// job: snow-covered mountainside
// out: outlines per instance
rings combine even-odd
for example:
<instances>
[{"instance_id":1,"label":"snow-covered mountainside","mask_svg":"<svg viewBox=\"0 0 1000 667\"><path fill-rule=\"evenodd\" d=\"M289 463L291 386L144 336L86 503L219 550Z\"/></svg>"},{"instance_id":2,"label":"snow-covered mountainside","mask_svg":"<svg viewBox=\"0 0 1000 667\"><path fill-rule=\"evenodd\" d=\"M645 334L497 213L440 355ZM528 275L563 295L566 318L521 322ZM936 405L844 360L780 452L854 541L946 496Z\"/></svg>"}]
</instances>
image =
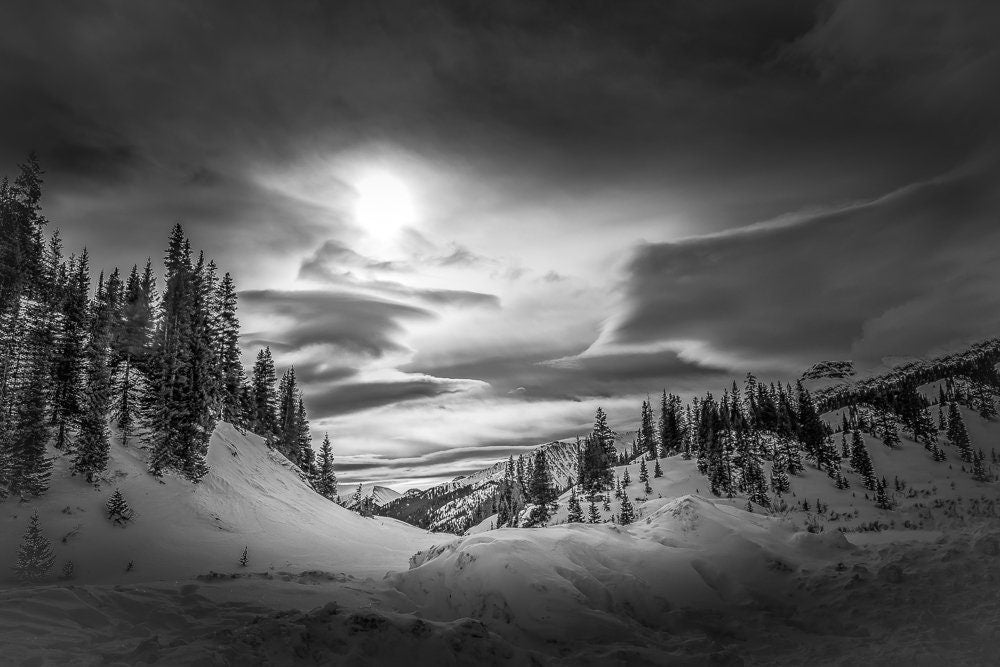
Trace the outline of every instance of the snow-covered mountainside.
<instances>
[{"instance_id":1,"label":"snow-covered mountainside","mask_svg":"<svg viewBox=\"0 0 1000 667\"><path fill-rule=\"evenodd\" d=\"M853 362L849 361L823 361L815 364L805 371L801 376L803 380L816 380L824 378L840 379L855 376L855 370Z\"/></svg>"},{"instance_id":2,"label":"snow-covered mountainside","mask_svg":"<svg viewBox=\"0 0 1000 667\"><path fill-rule=\"evenodd\" d=\"M208 451L209 473L197 484L176 476L152 477L147 471L144 450L113 444L108 472L96 487L68 474L68 456L57 456L50 490L45 495L20 504L11 498L0 505L0 563L12 563L30 515L37 510L44 533L54 544L58 568L72 560L75 583L163 580L237 568L243 549L247 547L249 569L255 571L320 569L363 576L380 576L388 570L404 568L416 545L439 543L441 538L390 518L366 519L318 495L301 479L299 469L253 434L244 435L231 426L220 422L211 439ZM117 487L134 512L134 520L117 527L107 517L104 504ZM7 580L12 573L5 566L0 576Z\"/></svg>"},{"instance_id":3,"label":"snow-covered mountainside","mask_svg":"<svg viewBox=\"0 0 1000 667\"><path fill-rule=\"evenodd\" d=\"M479 522L484 516L494 513L493 498L497 482L503 478L508 459L504 459L491 466L452 481L432 487L422 492L408 493L383 506L378 510L379 514L405 521L430 530L460 534ZM552 441L535 447L524 460L532 459L539 450L545 451L548 470L560 489L567 488L570 478L575 480L577 475L577 455L575 442Z\"/></svg>"},{"instance_id":4,"label":"snow-covered mountainside","mask_svg":"<svg viewBox=\"0 0 1000 667\"><path fill-rule=\"evenodd\" d=\"M372 484L362 485L362 498L371 498L376 507L381 507L398 498L402 497L402 494L388 487ZM341 487L340 492L343 506L349 509L353 509L356 503L354 492L358 488L350 486Z\"/></svg>"}]
</instances>

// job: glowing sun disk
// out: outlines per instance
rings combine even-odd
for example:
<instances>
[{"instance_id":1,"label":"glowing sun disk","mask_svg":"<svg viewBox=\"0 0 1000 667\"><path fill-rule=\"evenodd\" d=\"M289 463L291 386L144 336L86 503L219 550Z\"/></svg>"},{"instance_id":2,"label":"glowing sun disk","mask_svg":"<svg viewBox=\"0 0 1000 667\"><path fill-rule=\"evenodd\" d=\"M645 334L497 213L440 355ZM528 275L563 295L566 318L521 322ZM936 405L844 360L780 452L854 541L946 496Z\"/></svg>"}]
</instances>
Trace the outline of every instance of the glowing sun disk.
<instances>
[{"instance_id":1,"label":"glowing sun disk","mask_svg":"<svg viewBox=\"0 0 1000 667\"><path fill-rule=\"evenodd\" d=\"M360 180L357 185L358 197L355 212L356 220L370 233L377 235L386 235L413 221L414 209L409 189L402 181L390 174L380 172L371 174Z\"/></svg>"}]
</instances>

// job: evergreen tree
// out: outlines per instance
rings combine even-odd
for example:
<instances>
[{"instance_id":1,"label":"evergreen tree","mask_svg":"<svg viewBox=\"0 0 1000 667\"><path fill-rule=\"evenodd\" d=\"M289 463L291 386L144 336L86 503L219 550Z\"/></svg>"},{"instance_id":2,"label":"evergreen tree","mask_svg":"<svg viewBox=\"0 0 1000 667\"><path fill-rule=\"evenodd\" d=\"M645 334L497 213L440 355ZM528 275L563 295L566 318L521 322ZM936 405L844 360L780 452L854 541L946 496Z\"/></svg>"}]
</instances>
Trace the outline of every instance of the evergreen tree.
<instances>
[{"instance_id":1,"label":"evergreen tree","mask_svg":"<svg viewBox=\"0 0 1000 667\"><path fill-rule=\"evenodd\" d=\"M266 436L278 434L277 398L275 392L276 377L273 360L268 346L258 352L252 375L252 392L254 399L254 412L251 420L251 428L261 435Z\"/></svg>"},{"instance_id":2,"label":"evergreen tree","mask_svg":"<svg viewBox=\"0 0 1000 667\"><path fill-rule=\"evenodd\" d=\"M614 460L608 458L608 449L596 433L592 433L585 438L581 449L579 474L581 486L586 494L596 494L609 487L613 477Z\"/></svg>"},{"instance_id":3,"label":"evergreen tree","mask_svg":"<svg viewBox=\"0 0 1000 667\"><path fill-rule=\"evenodd\" d=\"M649 476L647 468L645 459L640 460L639 477L639 482L647 483L649 479Z\"/></svg>"},{"instance_id":4,"label":"evergreen tree","mask_svg":"<svg viewBox=\"0 0 1000 667\"><path fill-rule=\"evenodd\" d=\"M4 419L9 426L0 435L0 444L6 469L3 475L10 494L24 498L26 494L37 496L47 490L51 474L52 460L47 456L46 448L49 438L48 420L44 417L50 394L50 363L52 351L52 339L49 325L51 312L42 304L34 303L28 308L26 340L21 353L23 369L21 376L22 380L17 388L18 399L9 408L11 416Z\"/></svg>"},{"instance_id":5,"label":"evergreen tree","mask_svg":"<svg viewBox=\"0 0 1000 667\"><path fill-rule=\"evenodd\" d=\"M621 482L623 489L631 484L631 479L629 475L629 471L627 467L625 467L623 473Z\"/></svg>"},{"instance_id":6,"label":"evergreen tree","mask_svg":"<svg viewBox=\"0 0 1000 667\"><path fill-rule=\"evenodd\" d=\"M682 437L680 406L680 398L672 394L668 395L664 389L661 399L661 406L659 422L659 433L661 448L661 455L666 456L679 452L683 446Z\"/></svg>"},{"instance_id":7,"label":"evergreen tree","mask_svg":"<svg viewBox=\"0 0 1000 667\"><path fill-rule=\"evenodd\" d=\"M362 483L359 483L358 487L352 497L353 507L356 512L363 513L363 499L364 499L362 487Z\"/></svg>"},{"instance_id":8,"label":"evergreen tree","mask_svg":"<svg viewBox=\"0 0 1000 667\"><path fill-rule=\"evenodd\" d=\"M123 526L133 519L134 513L127 503L119 489L116 488L114 492L107 501L105 507L108 517L114 524Z\"/></svg>"},{"instance_id":9,"label":"evergreen tree","mask_svg":"<svg viewBox=\"0 0 1000 667\"><path fill-rule=\"evenodd\" d=\"M834 479L835 481L835 487L838 489L844 489L849 488L850 485L839 464L836 466Z\"/></svg>"},{"instance_id":10,"label":"evergreen tree","mask_svg":"<svg viewBox=\"0 0 1000 667\"><path fill-rule=\"evenodd\" d=\"M596 504L592 498L589 503L588 512L588 523L593 524L601 523L602 521L601 515Z\"/></svg>"},{"instance_id":11,"label":"evergreen tree","mask_svg":"<svg viewBox=\"0 0 1000 667\"><path fill-rule=\"evenodd\" d=\"M245 545L240 558L239 563L241 567L246 567L248 564L248 546Z\"/></svg>"},{"instance_id":12,"label":"evergreen tree","mask_svg":"<svg viewBox=\"0 0 1000 667\"><path fill-rule=\"evenodd\" d=\"M337 497L337 479L333 467L333 459L332 448L328 434L324 434L324 439L320 451L318 470L314 484L316 491L321 495L331 500Z\"/></svg>"},{"instance_id":13,"label":"evergreen tree","mask_svg":"<svg viewBox=\"0 0 1000 667\"><path fill-rule=\"evenodd\" d=\"M659 449L654 428L651 404L648 400L642 402L640 426L638 437L640 448L645 451L646 458L650 460L656 459L658 455Z\"/></svg>"},{"instance_id":14,"label":"evergreen tree","mask_svg":"<svg viewBox=\"0 0 1000 667\"><path fill-rule=\"evenodd\" d=\"M872 462L869 454L862 437L859 429L854 429L852 437L852 450L850 463L855 472L863 478L865 487L869 489L875 488L876 479Z\"/></svg>"},{"instance_id":15,"label":"evergreen tree","mask_svg":"<svg viewBox=\"0 0 1000 667\"><path fill-rule=\"evenodd\" d=\"M215 424L211 411L212 370L209 349L206 303L204 297L204 267L201 260L196 268L191 262L190 245L179 224L175 226L171 233L165 261L165 286L149 361L149 391L144 399L147 424L147 442L151 451L149 466L151 473L158 475L165 469L176 469L190 479L197 480L207 472L205 457L208 441Z\"/></svg>"},{"instance_id":16,"label":"evergreen tree","mask_svg":"<svg viewBox=\"0 0 1000 667\"><path fill-rule=\"evenodd\" d=\"M622 500L618 523L622 526L629 525L635 521L635 513L634 508L626 493Z\"/></svg>"},{"instance_id":17,"label":"evergreen tree","mask_svg":"<svg viewBox=\"0 0 1000 667\"><path fill-rule=\"evenodd\" d=\"M801 381L797 381L798 423L798 433L799 439L805 447L807 453L817 461L818 466L821 470L828 462L823 449L826 436L826 427L816 409L810 394L804 387Z\"/></svg>"},{"instance_id":18,"label":"evergreen tree","mask_svg":"<svg viewBox=\"0 0 1000 667\"><path fill-rule=\"evenodd\" d=\"M498 485L497 498L497 527L517 526L520 514L524 506L524 501L521 484L518 480L513 457L509 457L504 477Z\"/></svg>"},{"instance_id":19,"label":"evergreen tree","mask_svg":"<svg viewBox=\"0 0 1000 667\"><path fill-rule=\"evenodd\" d=\"M790 492L790 483L787 470L787 460L783 449L779 448L772 463L772 468L770 480L771 490L775 493L780 495Z\"/></svg>"},{"instance_id":20,"label":"evergreen tree","mask_svg":"<svg viewBox=\"0 0 1000 667\"><path fill-rule=\"evenodd\" d=\"M972 460L973 465L972 474L974 479L981 482L987 482L991 480L984 464L985 456L981 450L979 450L973 455Z\"/></svg>"},{"instance_id":21,"label":"evergreen tree","mask_svg":"<svg viewBox=\"0 0 1000 667\"><path fill-rule=\"evenodd\" d=\"M658 458L654 465L654 478L659 478L663 476L663 471L661 467Z\"/></svg>"},{"instance_id":22,"label":"evergreen tree","mask_svg":"<svg viewBox=\"0 0 1000 667\"><path fill-rule=\"evenodd\" d=\"M112 329L118 316L120 291L116 270L106 285L99 285L97 301L92 317L89 340L85 351L87 380L78 427L79 434L73 464L74 473L85 475L88 482L93 482L96 475L108 467L110 444L107 424L112 391L108 351Z\"/></svg>"},{"instance_id":23,"label":"evergreen tree","mask_svg":"<svg viewBox=\"0 0 1000 667\"><path fill-rule=\"evenodd\" d=\"M18 550L17 559L14 569L17 577L23 582L36 582L44 578L52 569L56 557L50 542L42 533L37 512L34 512L30 518L28 526Z\"/></svg>"},{"instance_id":24,"label":"evergreen tree","mask_svg":"<svg viewBox=\"0 0 1000 667\"><path fill-rule=\"evenodd\" d=\"M216 297L219 310L216 346L216 352L220 367L220 418L225 421L245 426L241 392L246 379L239 346L240 323L237 317L237 296L234 280L227 271L221 280Z\"/></svg>"},{"instance_id":25,"label":"evergreen tree","mask_svg":"<svg viewBox=\"0 0 1000 667\"><path fill-rule=\"evenodd\" d=\"M122 321L118 335L114 340L114 352L118 361L113 380L114 389L113 410L116 425L121 434L122 444L126 445L138 427L141 398L148 389L144 379L144 370L149 350L153 312L152 302L155 280L152 275L151 264L148 260L142 279L138 273L138 268L134 265L126 282L124 290L122 308Z\"/></svg>"},{"instance_id":26,"label":"evergreen tree","mask_svg":"<svg viewBox=\"0 0 1000 667\"><path fill-rule=\"evenodd\" d=\"M60 316L54 319L54 353L51 360L52 384L52 412L51 423L55 428L55 448L65 449L71 437L71 430L81 417L81 384L84 371L84 361L86 337L88 326L88 301L90 285L88 250L84 249L79 259L70 264L72 275L65 287L59 308Z\"/></svg>"},{"instance_id":27,"label":"evergreen tree","mask_svg":"<svg viewBox=\"0 0 1000 667\"><path fill-rule=\"evenodd\" d=\"M605 449L606 459L611 467L615 464L613 462L617 460L617 449L615 445L616 434L608 424L606 415L602 408L598 407L595 414L595 422L592 434Z\"/></svg>"},{"instance_id":28,"label":"evergreen tree","mask_svg":"<svg viewBox=\"0 0 1000 667\"><path fill-rule=\"evenodd\" d=\"M885 446L892 448L897 447L900 443L896 421L891 412L887 410L883 414L881 427L882 433L882 441Z\"/></svg>"},{"instance_id":29,"label":"evergreen tree","mask_svg":"<svg viewBox=\"0 0 1000 667\"><path fill-rule=\"evenodd\" d=\"M571 523L576 522L583 522L584 518L581 506L576 494L575 488L573 486L568 504L568 514L567 521Z\"/></svg>"},{"instance_id":30,"label":"evergreen tree","mask_svg":"<svg viewBox=\"0 0 1000 667\"><path fill-rule=\"evenodd\" d=\"M931 451L932 459L936 462L942 462L947 460L947 456L943 449L939 447L936 441L933 441L931 445Z\"/></svg>"},{"instance_id":31,"label":"evergreen tree","mask_svg":"<svg viewBox=\"0 0 1000 667\"><path fill-rule=\"evenodd\" d=\"M536 454L529 486L529 499L534 505L529 520L531 525L538 525L547 521L551 515L552 507L555 503L558 494L553 486L544 449L539 449Z\"/></svg>"},{"instance_id":32,"label":"evergreen tree","mask_svg":"<svg viewBox=\"0 0 1000 667\"><path fill-rule=\"evenodd\" d=\"M881 509L888 510L892 508L893 504L887 492L885 480L881 479L882 480L876 480L875 487L875 502Z\"/></svg>"},{"instance_id":33,"label":"evergreen tree","mask_svg":"<svg viewBox=\"0 0 1000 667\"><path fill-rule=\"evenodd\" d=\"M947 436L949 443L958 449L962 461L967 462L971 462L972 458L972 453L971 442L969 437L961 414L956 401L952 401L949 405Z\"/></svg>"}]
</instances>

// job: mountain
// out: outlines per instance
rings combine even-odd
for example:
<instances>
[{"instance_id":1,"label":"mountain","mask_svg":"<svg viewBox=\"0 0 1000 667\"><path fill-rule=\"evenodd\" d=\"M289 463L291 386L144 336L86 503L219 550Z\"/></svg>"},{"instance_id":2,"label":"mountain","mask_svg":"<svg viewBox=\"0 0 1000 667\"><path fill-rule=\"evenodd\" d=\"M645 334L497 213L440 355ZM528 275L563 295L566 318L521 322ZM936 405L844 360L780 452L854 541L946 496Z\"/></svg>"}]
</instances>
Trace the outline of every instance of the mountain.
<instances>
[{"instance_id":1,"label":"mountain","mask_svg":"<svg viewBox=\"0 0 1000 667\"><path fill-rule=\"evenodd\" d=\"M336 570L364 576L384 574L387 569L405 568L413 549L441 541L439 537L390 518L366 519L318 495L302 480L300 470L256 435L242 434L229 424L220 423L211 437L207 455L210 471L197 484L169 474L157 479L147 472L146 452L142 449L112 444L110 466L96 487L69 473L70 456L52 449L55 460L51 489L44 495L19 504L11 498L0 504L0 563L13 563L30 514L37 511L43 532L54 544L58 568L72 560L75 583L119 582L132 561L127 581L165 580L236 568L246 546L250 570ZM114 525L105 514L105 501L118 488L136 516L123 527ZM0 572L1 578L10 578L12 571L5 566Z\"/></svg>"},{"instance_id":2,"label":"mountain","mask_svg":"<svg viewBox=\"0 0 1000 667\"><path fill-rule=\"evenodd\" d=\"M380 515L395 518L432 531L461 534L494 512L493 501L497 484L504 476L508 459L503 459L488 467L422 491L410 492L382 506L378 511ZM550 475L560 490L567 488L569 479L577 476L577 455L575 442L553 441L538 446L523 456L523 462L534 458L538 451L544 450Z\"/></svg>"},{"instance_id":3,"label":"mountain","mask_svg":"<svg viewBox=\"0 0 1000 667\"><path fill-rule=\"evenodd\" d=\"M381 507L401 497L402 494L388 487L371 484L362 485L362 498L372 498L376 507ZM355 491L357 487L347 486L341 488L341 498L343 507L353 509L356 503L353 488Z\"/></svg>"}]
</instances>

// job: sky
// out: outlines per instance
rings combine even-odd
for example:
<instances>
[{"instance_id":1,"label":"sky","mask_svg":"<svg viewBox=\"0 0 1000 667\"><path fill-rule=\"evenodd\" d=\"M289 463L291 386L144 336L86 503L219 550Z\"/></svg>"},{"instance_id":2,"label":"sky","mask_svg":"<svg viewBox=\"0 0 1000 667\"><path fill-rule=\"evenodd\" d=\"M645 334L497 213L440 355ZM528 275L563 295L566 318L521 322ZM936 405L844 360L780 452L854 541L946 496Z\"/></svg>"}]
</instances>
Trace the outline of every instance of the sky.
<instances>
[{"instance_id":1,"label":"sky","mask_svg":"<svg viewBox=\"0 0 1000 667\"><path fill-rule=\"evenodd\" d=\"M621 431L634 426L642 399L665 389L685 395L719 389L750 370L764 378L793 379L816 361L849 359L865 370L1000 334L1000 40L1000 5L982 0L893 2L889 0L477 2L98 2L14 3L0 26L0 173L10 173L34 149L46 170L44 212L69 249L87 247L96 269L160 260L173 222L238 281L246 366L264 344L302 382L315 441L330 432L341 482L378 481L402 490L462 475L541 442L584 433L601 404Z\"/></svg>"}]
</instances>

